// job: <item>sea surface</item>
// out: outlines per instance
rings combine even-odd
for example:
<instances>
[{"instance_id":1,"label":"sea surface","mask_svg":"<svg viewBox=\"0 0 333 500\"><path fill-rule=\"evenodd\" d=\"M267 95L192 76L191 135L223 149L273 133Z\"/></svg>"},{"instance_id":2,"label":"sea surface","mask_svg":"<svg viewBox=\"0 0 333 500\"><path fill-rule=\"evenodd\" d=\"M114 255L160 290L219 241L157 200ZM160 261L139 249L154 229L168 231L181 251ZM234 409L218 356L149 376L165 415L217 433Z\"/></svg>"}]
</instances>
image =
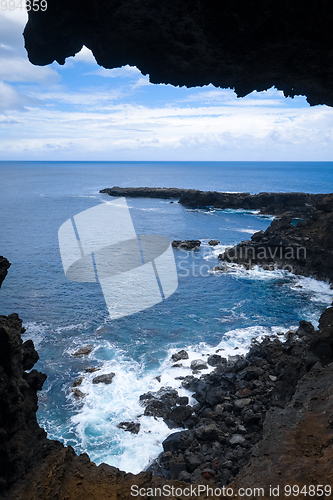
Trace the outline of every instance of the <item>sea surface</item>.
<instances>
[{"instance_id":1,"label":"sea surface","mask_svg":"<svg viewBox=\"0 0 333 500\"><path fill-rule=\"evenodd\" d=\"M126 198L136 233L167 236L170 240L200 239L202 243L199 251L187 253L174 249L178 272L178 288L172 296L149 309L115 320L110 319L99 284L71 282L64 276L58 242L58 229L66 220L83 211L111 200L109 196L98 193L100 189L115 186L140 186L193 188L205 190L258 193L262 191L327 193L333 191L333 162L6 162L0 162L1 195L0 200L0 251L12 264L0 291L2 314L19 313L26 331L22 339L33 339L40 358L35 368L47 374L47 379L39 396L38 420L51 438L73 446L77 453L87 452L97 464L105 462L126 471L137 473L162 451L162 441L171 432L161 420L142 416L144 410L139 403L139 395L166 386L178 388L181 395L190 395L175 377L190 375L190 361L222 349L220 355L245 354L253 339L296 328L301 319L311 320L316 327L320 314L331 302L333 292L327 284L279 270L271 272L256 268L250 271L235 267L224 273L211 271L218 263L217 255L226 247L250 238L254 232L267 228L273 218L244 210L188 209L170 200ZM182 367L172 368L171 354L185 348L190 354ZM116 375L110 385L92 385L92 377L113 371ZM121 421L141 422L140 431L136 436L117 427ZM72 385L80 376L84 377L80 390L87 395L81 399L73 396ZM94 345L90 355L81 357L72 356L77 349L88 344ZM221 241L217 247L211 247L208 242L211 238ZM87 373L84 369L94 367L101 369L95 373Z\"/></svg>"}]
</instances>

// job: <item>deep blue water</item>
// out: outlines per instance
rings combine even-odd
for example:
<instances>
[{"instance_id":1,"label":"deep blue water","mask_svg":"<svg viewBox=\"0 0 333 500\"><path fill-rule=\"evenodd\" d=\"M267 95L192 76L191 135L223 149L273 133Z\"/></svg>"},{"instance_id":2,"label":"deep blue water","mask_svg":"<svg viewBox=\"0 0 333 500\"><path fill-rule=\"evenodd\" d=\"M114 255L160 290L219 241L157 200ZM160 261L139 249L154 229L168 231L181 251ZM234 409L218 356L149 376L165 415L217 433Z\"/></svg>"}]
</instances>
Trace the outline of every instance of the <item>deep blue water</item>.
<instances>
[{"instance_id":1,"label":"deep blue water","mask_svg":"<svg viewBox=\"0 0 333 500\"><path fill-rule=\"evenodd\" d=\"M0 162L1 196L0 202L1 224L1 253L13 264L1 289L1 314L20 313L27 331L23 339L32 338L41 356L36 368L46 373L48 378L40 395L38 417L51 437L73 445L78 452L87 451L97 463L104 461L128 471L139 472L161 449L161 442L169 432L163 423L147 417L137 417L143 412L138 402L139 395L148 390L156 390L163 385L180 386L175 377L189 373L188 364L182 368L171 368L170 354L180 348L187 348L191 360L221 348L227 354L245 352L252 338L295 327L300 319L308 319L315 324L321 312L330 302L332 293L327 285L279 271L271 273L257 269L250 271L234 269L222 274L209 271L218 263L217 256L224 247L249 238L253 232L266 228L273 219L248 211L188 209L168 200L140 199L126 199L137 234L158 234L173 239L201 239L201 250L188 254L174 250L178 271L179 288L171 297L152 308L114 321L109 318L100 285L71 282L64 277L57 238L58 230L62 223L76 214L111 199L107 195L99 194L100 189L116 185L129 186L177 187L224 191L284 191L333 192L333 163L253 162L189 162L117 162L113 163L37 162ZM101 373L116 372L114 382L108 386L90 384L94 374L88 374L83 370L89 366L100 367ZM136 437L116 427L123 420L141 421L141 431ZM73 381L81 375L85 377L80 389L87 395L80 403L71 392ZM77 358L72 355L77 348L92 343L93 351L88 358ZM222 244L214 249L207 244L209 239L218 239ZM162 374L161 384L154 378Z\"/></svg>"}]
</instances>

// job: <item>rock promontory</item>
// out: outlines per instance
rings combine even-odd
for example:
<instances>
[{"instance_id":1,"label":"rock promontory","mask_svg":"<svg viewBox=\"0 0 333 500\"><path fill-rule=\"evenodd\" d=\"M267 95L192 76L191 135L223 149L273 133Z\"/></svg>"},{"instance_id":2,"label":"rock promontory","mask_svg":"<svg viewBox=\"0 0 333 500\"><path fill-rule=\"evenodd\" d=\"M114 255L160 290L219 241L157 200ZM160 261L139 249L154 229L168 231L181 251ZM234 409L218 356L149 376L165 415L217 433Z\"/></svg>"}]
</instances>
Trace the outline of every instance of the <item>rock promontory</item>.
<instances>
[{"instance_id":1,"label":"rock promontory","mask_svg":"<svg viewBox=\"0 0 333 500\"><path fill-rule=\"evenodd\" d=\"M258 265L268 269L281 268L296 274L313 277L323 280L328 280L333 284L333 193L322 198L316 205L316 209L309 217L294 224L290 215L285 215L273 221L266 231L260 231L253 234L250 240L244 241L233 247L228 248L218 256L220 260L230 263L241 264L248 268Z\"/></svg>"},{"instance_id":2,"label":"rock promontory","mask_svg":"<svg viewBox=\"0 0 333 500\"><path fill-rule=\"evenodd\" d=\"M230 193L215 191L203 191L192 189L164 188L135 187L115 187L103 189L99 192L114 196L137 197L171 199L178 199L179 203L187 207L197 208L200 207L212 207L222 209L237 209L258 210L261 214L280 215L287 212L291 215L297 217L310 216L316 209L316 205L322 201L327 195L323 194L315 194L298 192L288 193L279 193L263 192L258 194L242 193Z\"/></svg>"}]
</instances>

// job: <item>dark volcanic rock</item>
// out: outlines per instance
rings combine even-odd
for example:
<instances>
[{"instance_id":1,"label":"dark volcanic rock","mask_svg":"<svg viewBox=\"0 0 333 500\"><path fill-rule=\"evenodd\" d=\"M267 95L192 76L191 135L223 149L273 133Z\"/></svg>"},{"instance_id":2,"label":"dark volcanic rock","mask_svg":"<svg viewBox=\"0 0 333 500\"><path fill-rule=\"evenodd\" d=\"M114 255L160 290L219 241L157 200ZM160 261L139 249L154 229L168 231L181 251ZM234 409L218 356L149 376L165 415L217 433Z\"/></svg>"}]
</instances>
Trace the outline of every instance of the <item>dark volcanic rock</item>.
<instances>
[{"instance_id":1,"label":"dark volcanic rock","mask_svg":"<svg viewBox=\"0 0 333 500\"><path fill-rule=\"evenodd\" d=\"M166 477L175 477L171 471L171 464L181 463L182 467L177 471L189 482L195 482L202 478L214 477L217 483L228 484L250 460L252 447L261 440L264 432L268 432L274 436L274 429L265 427L266 412L274 407L283 408L288 406L304 376L317 366L327 365L333 362L333 307L329 307L320 318L319 330L315 330L312 324L302 320L298 329L292 337L284 343L275 338L265 338L261 344L254 344L246 357L239 356L229 357L228 362L217 364L214 371L197 379L188 376L183 381L183 385L194 392L194 397L198 403L185 420L180 407L176 407L170 412L180 416L175 421L186 425L190 429L184 432L172 434L163 442L164 450L170 455L158 458L157 462L163 463L162 472ZM230 462L229 474L225 474L226 466ZM184 455L186 459L186 468L182 469ZM213 361L221 361L218 355ZM201 471L208 471L205 477Z\"/></svg>"},{"instance_id":2,"label":"dark volcanic rock","mask_svg":"<svg viewBox=\"0 0 333 500\"><path fill-rule=\"evenodd\" d=\"M21 335L25 330L17 314L7 316L0 316L0 444L0 491L8 487L24 475L25 470L35 463L35 453L41 450L41 443L46 437L45 431L39 427L36 419L37 403L36 391L41 389L46 376L34 370L28 374L24 369L30 369L33 365L33 359L38 360L38 354L34 349L31 341L24 344L21 339Z\"/></svg>"},{"instance_id":3,"label":"dark volcanic rock","mask_svg":"<svg viewBox=\"0 0 333 500\"><path fill-rule=\"evenodd\" d=\"M236 263L250 267L256 264L268 269L281 268L297 274L315 277L319 279L328 279L333 283L333 211L331 211L333 202L333 194L326 195L317 206L317 210L305 221L299 222L296 226L292 224L292 216L284 216L273 221L266 231L257 233L252 236L251 241L244 241L234 247L228 248L218 257L223 261Z\"/></svg>"},{"instance_id":4,"label":"dark volcanic rock","mask_svg":"<svg viewBox=\"0 0 333 500\"><path fill-rule=\"evenodd\" d=\"M258 210L263 214L280 215L287 212L296 217L304 217L310 215L315 212L316 204L323 203L323 206L327 207L327 203L323 202L327 195L321 194L295 193L261 193L253 195L249 193L228 193L208 191L208 192L191 189L161 188L124 188L114 187L101 190L100 192L115 196L166 198L172 197L172 192L175 198L179 198L179 203L189 207L213 207L223 209L245 209ZM187 242L175 241L173 246L176 247Z\"/></svg>"},{"instance_id":5,"label":"dark volcanic rock","mask_svg":"<svg viewBox=\"0 0 333 500\"><path fill-rule=\"evenodd\" d=\"M8 260L2 256L0 256L0 287L6 276L9 268L11 264L10 264Z\"/></svg>"},{"instance_id":6,"label":"dark volcanic rock","mask_svg":"<svg viewBox=\"0 0 333 500\"><path fill-rule=\"evenodd\" d=\"M145 403L161 401L169 411L164 418L180 415L188 429L171 435L163 442L164 452L151 467L159 476L154 476L148 471L135 476L103 464L98 467L84 454L77 456L71 447L64 447L61 443L48 440L36 421L37 395L46 377L35 370L27 371L38 356L30 341L21 341L22 323L16 314L0 318L0 496L6 500L39 500L88 498L94 500L115 496L130 500L131 485L162 488L165 483L170 487L174 482L159 475L181 479L188 482L215 481L219 487L233 482L230 487L267 486L280 483L281 475L290 484L324 484L332 474L333 447L332 443L333 383L333 306L325 310L320 319L318 331L307 322L301 321L299 329L284 343L267 338L260 344L254 344L246 358L235 356L232 362L217 365L214 371L198 379L192 376L184 378L183 383L195 393L199 403L193 407L186 406L175 389L163 388L156 393L147 393L140 399ZM122 427L136 432L139 424L131 422L121 422ZM185 500L186 496L180 494L179 499Z\"/></svg>"},{"instance_id":7,"label":"dark volcanic rock","mask_svg":"<svg viewBox=\"0 0 333 500\"><path fill-rule=\"evenodd\" d=\"M238 0L227 3L208 0L167 2L123 0L97 0L92 4L87 1L48 0L46 11L30 9L28 23L24 31L25 45L31 63L41 65L51 64L54 60L63 65L66 57L73 56L85 45L92 50L98 64L107 68L113 68L125 65L137 66L144 74L149 74L151 82L191 87L211 84L225 88L234 88L238 96L243 96L255 90L261 91L274 86L283 91L286 96L305 95L311 104L333 104L333 84L331 27L333 20L333 9L331 3L324 0L311 0L304 4L302 0L271 2L258 0L255 4Z\"/></svg>"},{"instance_id":8,"label":"dark volcanic rock","mask_svg":"<svg viewBox=\"0 0 333 500\"><path fill-rule=\"evenodd\" d=\"M200 240L187 240L183 241L179 240L176 240L172 241L172 247L175 248L186 250L196 250L200 248L201 242Z\"/></svg>"},{"instance_id":9,"label":"dark volcanic rock","mask_svg":"<svg viewBox=\"0 0 333 500\"><path fill-rule=\"evenodd\" d=\"M113 378L115 377L115 373L113 372L109 372L111 373L100 375L92 379L92 383L94 384L105 383L103 384L108 384L112 383Z\"/></svg>"},{"instance_id":10,"label":"dark volcanic rock","mask_svg":"<svg viewBox=\"0 0 333 500\"><path fill-rule=\"evenodd\" d=\"M88 355L92 352L93 347L90 343L90 345L84 346L78 349L73 355L75 356L79 356Z\"/></svg>"},{"instance_id":11,"label":"dark volcanic rock","mask_svg":"<svg viewBox=\"0 0 333 500\"><path fill-rule=\"evenodd\" d=\"M171 357L171 360L174 361L178 361L186 359L190 358L189 357L188 353L184 350L182 350L178 352L173 354Z\"/></svg>"},{"instance_id":12,"label":"dark volcanic rock","mask_svg":"<svg viewBox=\"0 0 333 500\"><path fill-rule=\"evenodd\" d=\"M136 434L138 434L141 426L140 423L130 422L122 422L118 424L117 427L129 432Z\"/></svg>"}]
</instances>

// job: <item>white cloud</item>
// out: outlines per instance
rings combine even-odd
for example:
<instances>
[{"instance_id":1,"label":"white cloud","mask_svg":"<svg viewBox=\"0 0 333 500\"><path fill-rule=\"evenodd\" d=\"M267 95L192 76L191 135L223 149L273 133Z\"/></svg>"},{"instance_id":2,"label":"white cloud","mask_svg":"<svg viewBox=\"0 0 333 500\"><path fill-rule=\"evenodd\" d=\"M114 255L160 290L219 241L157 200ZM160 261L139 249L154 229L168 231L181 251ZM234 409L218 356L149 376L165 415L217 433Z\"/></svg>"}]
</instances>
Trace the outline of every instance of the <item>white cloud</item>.
<instances>
[{"instance_id":1,"label":"white cloud","mask_svg":"<svg viewBox=\"0 0 333 500\"><path fill-rule=\"evenodd\" d=\"M60 77L56 71L48 67L41 67L32 65L26 58L18 57L11 59L0 57L0 79L9 82L31 82L48 83L46 84L55 83L60 80Z\"/></svg>"},{"instance_id":2,"label":"white cloud","mask_svg":"<svg viewBox=\"0 0 333 500\"><path fill-rule=\"evenodd\" d=\"M16 11L0 11L0 50L2 55L8 54L8 58L12 56L14 51L21 55L25 54L23 32L27 19L27 14L25 8L21 13L19 9L14 10Z\"/></svg>"},{"instance_id":3,"label":"white cloud","mask_svg":"<svg viewBox=\"0 0 333 500\"><path fill-rule=\"evenodd\" d=\"M83 62L96 65L97 64L95 58L90 49L89 49L85 46L83 46L80 52L75 55L73 59L73 61L83 61Z\"/></svg>"},{"instance_id":4,"label":"white cloud","mask_svg":"<svg viewBox=\"0 0 333 500\"><path fill-rule=\"evenodd\" d=\"M24 110L26 105L36 104L36 101L18 92L9 85L3 82L0 82L0 111L8 110L12 110L17 109Z\"/></svg>"},{"instance_id":5,"label":"white cloud","mask_svg":"<svg viewBox=\"0 0 333 500\"><path fill-rule=\"evenodd\" d=\"M168 108L118 104L110 107L105 112L65 111L43 107L32 109L25 113L14 111L7 114L7 118L14 121L7 124L7 135L0 144L2 158L48 159L51 149L53 159L137 159L145 160L149 159L228 160L331 160L333 151L333 109L322 106L308 109L242 108L218 107L184 108L172 107ZM21 141L16 140L18 134Z\"/></svg>"},{"instance_id":6,"label":"white cloud","mask_svg":"<svg viewBox=\"0 0 333 500\"><path fill-rule=\"evenodd\" d=\"M122 78L135 77L142 77L142 73L140 71L137 67L127 65L119 68L107 69L103 67L100 67L96 70L89 73L85 73L88 75L95 75L104 77L109 78L114 78L118 77Z\"/></svg>"}]
</instances>

